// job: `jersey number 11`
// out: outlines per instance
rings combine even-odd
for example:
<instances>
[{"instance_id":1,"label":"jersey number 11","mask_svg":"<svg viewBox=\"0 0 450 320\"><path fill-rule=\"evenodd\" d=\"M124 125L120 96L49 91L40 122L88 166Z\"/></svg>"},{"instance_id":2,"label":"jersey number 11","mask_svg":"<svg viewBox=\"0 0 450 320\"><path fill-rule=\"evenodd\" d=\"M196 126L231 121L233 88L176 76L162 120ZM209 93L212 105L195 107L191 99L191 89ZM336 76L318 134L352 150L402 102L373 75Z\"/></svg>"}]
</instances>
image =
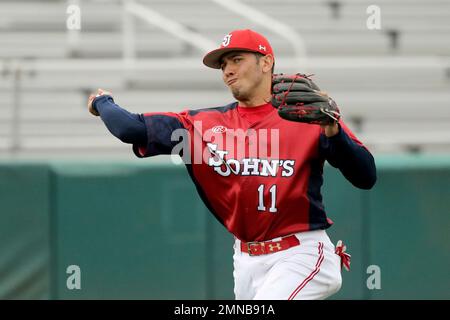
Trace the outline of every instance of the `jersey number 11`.
<instances>
[{"instance_id":1,"label":"jersey number 11","mask_svg":"<svg viewBox=\"0 0 450 320\"><path fill-rule=\"evenodd\" d=\"M271 205L269 209L269 212L273 213L277 212L276 203L276 185L272 185L269 190L271 197ZM259 200L258 211L266 211L266 207L264 205L264 189L265 187L262 183L258 188L258 193L259 197L258 198Z\"/></svg>"}]
</instances>

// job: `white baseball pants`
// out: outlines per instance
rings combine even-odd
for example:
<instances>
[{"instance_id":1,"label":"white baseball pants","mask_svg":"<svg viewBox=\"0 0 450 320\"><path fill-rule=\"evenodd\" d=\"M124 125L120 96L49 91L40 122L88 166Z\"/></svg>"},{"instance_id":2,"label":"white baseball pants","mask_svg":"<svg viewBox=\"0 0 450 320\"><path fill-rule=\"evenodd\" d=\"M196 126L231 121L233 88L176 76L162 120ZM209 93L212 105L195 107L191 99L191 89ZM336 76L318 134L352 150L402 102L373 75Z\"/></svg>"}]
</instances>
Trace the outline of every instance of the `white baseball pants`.
<instances>
[{"instance_id":1,"label":"white baseball pants","mask_svg":"<svg viewBox=\"0 0 450 320\"><path fill-rule=\"evenodd\" d=\"M294 234L300 241L299 245L278 252L256 256L251 256L247 253L241 252L240 240L236 239L234 246L234 270L233 274L235 283L234 290L236 300L291 300L302 299L311 300L324 299L339 291L342 281L341 275L340 258L335 252L335 248L324 229ZM271 240L279 240L279 238Z\"/></svg>"}]
</instances>

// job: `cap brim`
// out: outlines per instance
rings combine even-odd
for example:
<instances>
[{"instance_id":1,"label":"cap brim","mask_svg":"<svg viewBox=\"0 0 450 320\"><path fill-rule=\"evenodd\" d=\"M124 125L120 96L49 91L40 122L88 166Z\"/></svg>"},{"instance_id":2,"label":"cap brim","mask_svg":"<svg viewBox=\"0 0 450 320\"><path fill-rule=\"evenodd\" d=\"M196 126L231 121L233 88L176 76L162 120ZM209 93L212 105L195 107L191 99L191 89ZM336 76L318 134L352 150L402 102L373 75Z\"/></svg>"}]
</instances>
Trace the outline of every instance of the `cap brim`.
<instances>
[{"instance_id":1,"label":"cap brim","mask_svg":"<svg viewBox=\"0 0 450 320\"><path fill-rule=\"evenodd\" d=\"M221 62L220 60L222 56L226 53L234 51L236 51L257 52L257 51L244 48L238 48L235 47L231 48L222 48L216 49L212 51L205 55L203 59L203 63L207 66L211 68L217 69L221 69Z\"/></svg>"}]
</instances>

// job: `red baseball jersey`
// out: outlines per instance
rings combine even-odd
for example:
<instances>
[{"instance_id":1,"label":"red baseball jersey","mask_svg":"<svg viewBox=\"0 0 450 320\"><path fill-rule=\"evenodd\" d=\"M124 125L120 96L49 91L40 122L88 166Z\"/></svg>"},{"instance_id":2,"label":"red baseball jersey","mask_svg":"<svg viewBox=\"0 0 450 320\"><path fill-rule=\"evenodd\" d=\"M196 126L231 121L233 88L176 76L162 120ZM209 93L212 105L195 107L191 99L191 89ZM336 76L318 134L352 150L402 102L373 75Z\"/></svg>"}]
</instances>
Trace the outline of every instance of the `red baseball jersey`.
<instances>
[{"instance_id":1,"label":"red baseball jersey","mask_svg":"<svg viewBox=\"0 0 450 320\"><path fill-rule=\"evenodd\" d=\"M236 102L223 107L184 111L180 113L149 113L144 115L147 130L148 142L146 146L133 145L134 153L139 157L176 153L181 154L200 196L208 208L220 222L237 238L244 241L263 241L303 231L329 228L333 222L326 216L320 191L323 181L323 168L325 157L319 153L321 126L287 121L279 117L276 110L269 104L253 108L242 108ZM363 145L341 120L341 128L356 144Z\"/></svg>"}]
</instances>

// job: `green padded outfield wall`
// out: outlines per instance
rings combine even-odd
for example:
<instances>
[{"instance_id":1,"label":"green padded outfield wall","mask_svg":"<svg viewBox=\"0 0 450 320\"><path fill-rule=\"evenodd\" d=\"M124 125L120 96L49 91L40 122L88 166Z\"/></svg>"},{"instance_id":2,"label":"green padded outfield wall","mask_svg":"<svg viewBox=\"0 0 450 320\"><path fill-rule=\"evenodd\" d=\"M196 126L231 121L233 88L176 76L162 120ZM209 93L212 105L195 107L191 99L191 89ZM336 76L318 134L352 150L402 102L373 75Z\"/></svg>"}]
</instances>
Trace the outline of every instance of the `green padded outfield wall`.
<instances>
[{"instance_id":1,"label":"green padded outfield wall","mask_svg":"<svg viewBox=\"0 0 450 320\"><path fill-rule=\"evenodd\" d=\"M371 290L369 298L374 299L450 299L450 207L450 172L447 161L437 158L422 162L418 159L411 159L405 158L380 159L380 165L383 169L379 173L380 184L370 195L368 206L367 224L369 231L369 262L380 266L382 275L382 290Z\"/></svg>"},{"instance_id":2,"label":"green padded outfield wall","mask_svg":"<svg viewBox=\"0 0 450 320\"><path fill-rule=\"evenodd\" d=\"M20 164L0 163L0 299L50 299L50 237L49 214L50 210L49 201L49 169L47 164Z\"/></svg>"},{"instance_id":3,"label":"green padded outfield wall","mask_svg":"<svg viewBox=\"0 0 450 320\"><path fill-rule=\"evenodd\" d=\"M0 299L233 299L232 256L233 237L219 224L203 205L184 167L138 159L128 162L66 162L62 161L7 163L0 163ZM328 230L332 241L344 240L352 257L352 267L350 272L343 271L343 287L334 299L450 299L448 270L450 265L449 243L450 157L377 157L378 183L371 191L360 190L351 186L336 169L327 166L325 171L324 200L329 216L336 224ZM81 274L80 289L68 289L67 280L71 275L66 269L73 265L79 266ZM372 275L366 272L371 265L379 267L381 288L369 290L366 281Z\"/></svg>"},{"instance_id":4,"label":"green padded outfield wall","mask_svg":"<svg viewBox=\"0 0 450 320\"><path fill-rule=\"evenodd\" d=\"M200 202L184 171L170 166L136 167L128 165L94 166L76 165L58 165L53 167L54 208L53 217L56 221L56 267L54 296L65 299L82 298L179 299L207 299L207 254L206 223L207 211ZM82 290L68 290L66 284L66 268L70 265L77 265L81 268Z\"/></svg>"}]
</instances>

